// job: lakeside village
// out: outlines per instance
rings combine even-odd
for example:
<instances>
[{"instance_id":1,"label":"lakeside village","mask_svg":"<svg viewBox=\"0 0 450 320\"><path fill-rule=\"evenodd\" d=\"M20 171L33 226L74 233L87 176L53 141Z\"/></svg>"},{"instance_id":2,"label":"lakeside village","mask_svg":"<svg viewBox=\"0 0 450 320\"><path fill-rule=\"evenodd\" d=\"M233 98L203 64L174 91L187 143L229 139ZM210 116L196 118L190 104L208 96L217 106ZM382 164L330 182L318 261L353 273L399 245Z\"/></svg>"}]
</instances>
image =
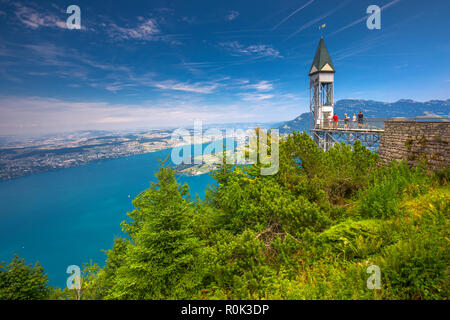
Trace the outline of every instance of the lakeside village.
<instances>
[{"instance_id":1,"label":"lakeside village","mask_svg":"<svg viewBox=\"0 0 450 320\"><path fill-rule=\"evenodd\" d=\"M55 141L42 140L34 142L35 146L23 145L16 145L0 148L0 180L6 180L37 173L83 165L94 162L154 152L171 148L187 146L191 144L204 144L210 142L219 141L212 145L209 153L196 152L191 156L186 148L182 160L177 163L174 168L179 174L190 175L197 175L205 173L216 169L216 164L220 162L220 158L217 154L221 155L222 139L226 139L236 145L236 148L241 148L245 140L249 141L249 135L253 132L251 128L239 129L235 130L220 128L200 130L195 129L156 130L140 133L120 135L111 135L91 138L69 137ZM230 160L234 159L232 155L236 149L230 149L228 145L227 152ZM200 140L194 139L198 132L202 133Z\"/></svg>"}]
</instances>

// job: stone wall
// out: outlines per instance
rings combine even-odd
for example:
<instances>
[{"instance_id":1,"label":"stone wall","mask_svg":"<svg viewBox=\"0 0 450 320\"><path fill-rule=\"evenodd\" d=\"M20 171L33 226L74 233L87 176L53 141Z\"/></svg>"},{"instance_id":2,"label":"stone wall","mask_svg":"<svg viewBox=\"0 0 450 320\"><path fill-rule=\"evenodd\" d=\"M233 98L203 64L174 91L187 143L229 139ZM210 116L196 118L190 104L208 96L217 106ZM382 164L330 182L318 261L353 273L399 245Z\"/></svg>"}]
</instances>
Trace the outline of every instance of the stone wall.
<instances>
[{"instance_id":1,"label":"stone wall","mask_svg":"<svg viewBox=\"0 0 450 320\"><path fill-rule=\"evenodd\" d=\"M405 160L412 165L417 165L419 161L425 161L434 169L450 165L450 122L429 121L385 121L385 130L380 139L379 154L381 163L387 163L393 160Z\"/></svg>"}]
</instances>

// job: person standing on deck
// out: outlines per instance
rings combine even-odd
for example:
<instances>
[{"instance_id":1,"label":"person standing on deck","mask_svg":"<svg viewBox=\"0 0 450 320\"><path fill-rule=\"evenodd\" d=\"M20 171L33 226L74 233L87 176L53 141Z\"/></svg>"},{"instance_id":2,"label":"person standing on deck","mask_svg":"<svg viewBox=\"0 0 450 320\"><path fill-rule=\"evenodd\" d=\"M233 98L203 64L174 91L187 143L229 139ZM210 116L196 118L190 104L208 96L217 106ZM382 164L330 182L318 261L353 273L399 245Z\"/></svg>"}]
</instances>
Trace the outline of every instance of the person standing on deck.
<instances>
[{"instance_id":1,"label":"person standing on deck","mask_svg":"<svg viewBox=\"0 0 450 320\"><path fill-rule=\"evenodd\" d=\"M363 127L364 116L361 110L360 113L358 115L358 127L361 128Z\"/></svg>"},{"instance_id":2,"label":"person standing on deck","mask_svg":"<svg viewBox=\"0 0 450 320\"><path fill-rule=\"evenodd\" d=\"M337 115L338 114L334 114L333 119L334 123L333 124L334 129L337 129L338 125L338 121L339 119Z\"/></svg>"},{"instance_id":3,"label":"person standing on deck","mask_svg":"<svg viewBox=\"0 0 450 320\"><path fill-rule=\"evenodd\" d=\"M350 119L346 113L344 115L344 129L348 129L349 119Z\"/></svg>"},{"instance_id":4,"label":"person standing on deck","mask_svg":"<svg viewBox=\"0 0 450 320\"><path fill-rule=\"evenodd\" d=\"M356 126L357 118L355 113L353 113L352 122L352 128L356 128Z\"/></svg>"}]
</instances>

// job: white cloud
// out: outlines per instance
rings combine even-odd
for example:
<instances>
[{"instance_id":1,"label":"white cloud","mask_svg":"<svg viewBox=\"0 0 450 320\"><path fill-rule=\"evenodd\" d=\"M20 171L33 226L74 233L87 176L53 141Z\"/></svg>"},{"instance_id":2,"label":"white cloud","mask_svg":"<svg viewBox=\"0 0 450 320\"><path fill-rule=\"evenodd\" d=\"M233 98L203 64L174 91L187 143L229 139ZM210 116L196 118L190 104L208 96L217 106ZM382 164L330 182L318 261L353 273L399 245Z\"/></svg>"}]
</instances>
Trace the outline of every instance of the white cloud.
<instances>
[{"instance_id":1,"label":"white cloud","mask_svg":"<svg viewBox=\"0 0 450 320\"><path fill-rule=\"evenodd\" d=\"M344 26L339 29L334 31L328 35L328 37L332 37L331 36L341 32L357 24L367 20L367 15L364 16ZM397 3L402 0L395 0L388 3L380 8L381 10L386 9L393 5Z\"/></svg>"},{"instance_id":2,"label":"white cloud","mask_svg":"<svg viewBox=\"0 0 450 320\"><path fill-rule=\"evenodd\" d=\"M258 91L268 91L273 90L273 85L269 81L265 81L259 81L258 83L252 84L247 85L242 88L249 89L254 89Z\"/></svg>"},{"instance_id":3,"label":"white cloud","mask_svg":"<svg viewBox=\"0 0 450 320\"><path fill-rule=\"evenodd\" d=\"M164 40L171 41L174 45L180 42L176 40L172 40L167 36L163 36L155 18L150 18L146 19L140 16L136 19L139 21L138 25L132 27L128 26L120 26L113 22L96 24L96 26L101 28L110 37L116 40L131 40L129 39L150 41L155 40ZM15 7L15 15L20 22L31 29L37 29L41 27L50 27L67 29L66 20L69 16L57 6L53 6L60 11L57 15L41 8L37 9L17 3L12 3ZM84 17L81 29L83 30L98 31L98 28L86 27L86 20Z\"/></svg>"},{"instance_id":4,"label":"white cloud","mask_svg":"<svg viewBox=\"0 0 450 320\"><path fill-rule=\"evenodd\" d=\"M128 87L132 87L136 85L132 84L125 84L117 82L114 83L110 84L109 84L105 86L105 89L112 92L116 92L124 89Z\"/></svg>"},{"instance_id":5,"label":"white cloud","mask_svg":"<svg viewBox=\"0 0 450 320\"><path fill-rule=\"evenodd\" d=\"M57 16L53 14L46 12L42 12L30 7L24 6L18 3L13 3L16 8L15 14L19 21L28 27L33 29L37 29L41 27L50 27L61 28L63 29L67 28L66 23Z\"/></svg>"},{"instance_id":6,"label":"white cloud","mask_svg":"<svg viewBox=\"0 0 450 320\"><path fill-rule=\"evenodd\" d=\"M234 82L235 83L239 85L247 84L250 83L250 80L246 79L235 79Z\"/></svg>"},{"instance_id":7,"label":"white cloud","mask_svg":"<svg viewBox=\"0 0 450 320\"><path fill-rule=\"evenodd\" d=\"M237 18L240 14L238 11L235 11L233 10L226 16L227 20L231 21Z\"/></svg>"},{"instance_id":8,"label":"white cloud","mask_svg":"<svg viewBox=\"0 0 450 320\"><path fill-rule=\"evenodd\" d=\"M295 10L293 12L283 19L276 25L271 29L274 30L277 28L286 21L294 15L296 14L315 1L316 0L310 0L310 1L305 4L304 4Z\"/></svg>"},{"instance_id":9,"label":"white cloud","mask_svg":"<svg viewBox=\"0 0 450 320\"><path fill-rule=\"evenodd\" d=\"M182 21L190 24L195 22L196 21L196 17L191 17L185 16L181 18Z\"/></svg>"},{"instance_id":10,"label":"white cloud","mask_svg":"<svg viewBox=\"0 0 450 320\"><path fill-rule=\"evenodd\" d=\"M334 13L341 8L347 5L351 0L348 0L344 1L340 1L338 5L333 7L332 9L316 18L304 24L294 32L289 35L285 40L292 38L294 36L300 32L316 24L321 22L326 18Z\"/></svg>"},{"instance_id":11,"label":"white cloud","mask_svg":"<svg viewBox=\"0 0 450 320\"><path fill-rule=\"evenodd\" d=\"M151 85L160 89L172 90L189 92L198 93L211 93L220 85L217 83L203 83L199 82L193 83L183 82L179 82L171 80L164 81L151 83Z\"/></svg>"},{"instance_id":12,"label":"white cloud","mask_svg":"<svg viewBox=\"0 0 450 320\"><path fill-rule=\"evenodd\" d=\"M271 46L262 44L258 45L252 45L246 46L242 44L237 41L230 42L220 43L220 45L229 51L232 55L239 56L247 55L248 56L253 55L263 57L281 57L279 51L275 49Z\"/></svg>"},{"instance_id":13,"label":"white cloud","mask_svg":"<svg viewBox=\"0 0 450 320\"><path fill-rule=\"evenodd\" d=\"M275 96L272 94L268 94L250 93L246 93L248 94L243 94L243 100L245 101L256 102L264 100L273 98Z\"/></svg>"},{"instance_id":14,"label":"white cloud","mask_svg":"<svg viewBox=\"0 0 450 320\"><path fill-rule=\"evenodd\" d=\"M164 101L150 101L139 105L127 104L113 104L105 102L96 102L86 101L76 102L44 97L1 97L0 102L0 134L4 135L13 134L37 134L76 131L77 130L122 130L140 127L154 128L192 125L193 121L198 119L208 123L223 123L257 121L267 121L266 114L273 111L273 106L251 106L244 107L233 104L218 105L212 105L194 101L188 101L184 98Z\"/></svg>"},{"instance_id":15,"label":"white cloud","mask_svg":"<svg viewBox=\"0 0 450 320\"><path fill-rule=\"evenodd\" d=\"M114 39L126 40L130 39L139 40L157 40L161 39L160 34L161 32L155 19L147 19L136 27L132 28L125 27L121 27L115 24L110 24L107 29L107 33Z\"/></svg>"}]
</instances>

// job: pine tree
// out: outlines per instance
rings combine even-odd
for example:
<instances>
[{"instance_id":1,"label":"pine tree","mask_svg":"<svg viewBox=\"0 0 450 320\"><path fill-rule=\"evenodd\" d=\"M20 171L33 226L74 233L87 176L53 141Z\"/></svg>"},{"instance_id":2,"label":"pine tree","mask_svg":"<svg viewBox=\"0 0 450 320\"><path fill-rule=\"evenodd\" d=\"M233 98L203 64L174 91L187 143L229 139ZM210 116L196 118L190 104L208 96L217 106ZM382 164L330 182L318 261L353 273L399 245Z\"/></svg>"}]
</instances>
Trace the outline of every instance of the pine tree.
<instances>
[{"instance_id":1,"label":"pine tree","mask_svg":"<svg viewBox=\"0 0 450 320\"><path fill-rule=\"evenodd\" d=\"M191 228L193 209L188 198L188 185L180 185L177 181L173 170L162 165L157 175L158 182L152 183L150 188L139 195L133 203L136 209L128 215L134 220L123 224L124 231L128 233L131 239L131 243L127 248L124 264L118 269L112 294L112 298L139 299L160 299L183 298L191 297L200 281L200 274L196 270L199 266L197 259L201 245L200 240L194 236Z\"/></svg>"},{"instance_id":2,"label":"pine tree","mask_svg":"<svg viewBox=\"0 0 450 320\"><path fill-rule=\"evenodd\" d=\"M227 183L229 176L230 171L232 170L233 166L232 164L226 163L228 162L226 150L226 145L225 141L223 141L222 154L220 158L221 162L217 166L217 170L216 170L210 174L217 182L220 185L224 185Z\"/></svg>"},{"instance_id":3,"label":"pine tree","mask_svg":"<svg viewBox=\"0 0 450 320\"><path fill-rule=\"evenodd\" d=\"M47 299L51 289L47 286L48 280L43 268L38 261L34 266L26 264L24 259L20 258L15 254L11 262L11 263L6 266L4 261L0 265L0 300L38 300Z\"/></svg>"}]
</instances>

